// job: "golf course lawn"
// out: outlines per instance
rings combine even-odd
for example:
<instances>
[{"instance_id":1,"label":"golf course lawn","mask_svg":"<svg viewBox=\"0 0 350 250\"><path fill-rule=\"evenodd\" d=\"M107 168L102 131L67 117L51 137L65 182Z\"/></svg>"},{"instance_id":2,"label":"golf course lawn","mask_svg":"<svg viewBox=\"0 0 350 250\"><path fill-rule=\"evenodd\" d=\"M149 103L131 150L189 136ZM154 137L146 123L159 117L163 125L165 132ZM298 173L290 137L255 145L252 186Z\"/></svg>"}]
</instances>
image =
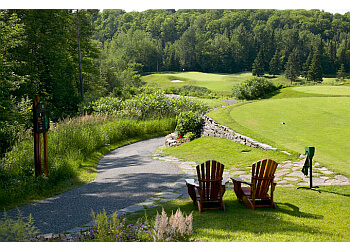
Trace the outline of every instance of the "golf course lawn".
<instances>
[{"instance_id":1,"label":"golf course lawn","mask_svg":"<svg viewBox=\"0 0 350 250\"><path fill-rule=\"evenodd\" d=\"M303 86L284 88L280 89L276 94L269 99L247 102L213 111L208 115L221 124L228 126L237 132L276 147L297 152L304 153L305 146L314 146L316 150L314 159L332 169L337 173L341 173L350 176L350 101L350 88L347 84L339 86L322 84L315 86ZM228 97L232 94L232 86L252 77L251 71L233 74L214 74L198 72L165 72L151 74L141 77L146 86L162 88L175 87L180 87L184 85L191 85L205 87L218 94ZM285 79L282 75L271 79L276 84ZM209 106L221 106L217 103ZM334 79L330 78L327 82Z\"/></svg>"},{"instance_id":2,"label":"golf course lawn","mask_svg":"<svg viewBox=\"0 0 350 250\"><path fill-rule=\"evenodd\" d=\"M292 88L292 90L301 92L305 93L316 94L328 95L343 96L350 96L350 87L344 86L305 86L301 87L296 87Z\"/></svg>"},{"instance_id":3,"label":"golf course lawn","mask_svg":"<svg viewBox=\"0 0 350 250\"><path fill-rule=\"evenodd\" d=\"M148 75L142 77L142 80L145 84L145 86L161 88L176 87L176 88L180 87L184 85L190 85L202 87L205 87L219 95L232 95L232 88L233 84L241 82L251 77L252 75L251 73L225 74L219 74L196 72L171 72L167 73L156 73ZM175 82L171 82L175 80L179 80Z\"/></svg>"},{"instance_id":4,"label":"golf course lawn","mask_svg":"<svg viewBox=\"0 0 350 250\"><path fill-rule=\"evenodd\" d=\"M253 133L260 138L265 138L275 143L273 146L280 146L303 154L305 146L314 146L316 150L314 159L324 164L337 172L350 176L350 131L349 127L350 123L350 98L344 97L303 97L301 98L269 99L247 103L243 105L229 107L229 116L236 122ZM224 124L233 128L237 130L232 124Z\"/></svg>"}]
</instances>

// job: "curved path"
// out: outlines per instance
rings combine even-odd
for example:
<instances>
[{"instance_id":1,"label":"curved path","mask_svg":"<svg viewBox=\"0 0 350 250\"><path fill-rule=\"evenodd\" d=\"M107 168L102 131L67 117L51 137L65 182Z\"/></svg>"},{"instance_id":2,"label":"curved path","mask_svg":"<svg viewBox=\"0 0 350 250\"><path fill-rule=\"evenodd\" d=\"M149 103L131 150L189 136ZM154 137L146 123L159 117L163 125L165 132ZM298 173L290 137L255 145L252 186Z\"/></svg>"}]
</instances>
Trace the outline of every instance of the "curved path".
<instances>
[{"instance_id":1,"label":"curved path","mask_svg":"<svg viewBox=\"0 0 350 250\"><path fill-rule=\"evenodd\" d=\"M41 234L50 233L60 233L91 221L91 208L96 213L105 209L108 215L118 210L143 201L156 193L161 192L182 176L182 171L174 164L169 162L154 160L152 157L153 152L159 147L164 145L164 136L135 143L113 150L102 159L98 165L98 176L94 181L83 186L44 200L18 208L26 217L32 214L35 226L39 229ZM13 209L6 212L9 217L17 216L17 209Z\"/></svg>"}]
</instances>

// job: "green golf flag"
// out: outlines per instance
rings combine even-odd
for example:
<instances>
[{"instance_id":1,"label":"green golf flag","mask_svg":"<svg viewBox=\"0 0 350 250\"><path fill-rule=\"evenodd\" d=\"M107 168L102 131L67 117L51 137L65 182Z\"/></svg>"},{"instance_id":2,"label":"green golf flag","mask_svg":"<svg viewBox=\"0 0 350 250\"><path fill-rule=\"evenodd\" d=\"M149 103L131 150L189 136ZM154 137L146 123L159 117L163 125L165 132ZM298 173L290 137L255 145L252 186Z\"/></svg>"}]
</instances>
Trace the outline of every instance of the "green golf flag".
<instances>
[{"instance_id":1,"label":"green golf flag","mask_svg":"<svg viewBox=\"0 0 350 250\"><path fill-rule=\"evenodd\" d=\"M308 156L307 157L305 161L304 165L301 171L303 172L306 177L308 174L308 169L310 166L310 160Z\"/></svg>"}]
</instances>

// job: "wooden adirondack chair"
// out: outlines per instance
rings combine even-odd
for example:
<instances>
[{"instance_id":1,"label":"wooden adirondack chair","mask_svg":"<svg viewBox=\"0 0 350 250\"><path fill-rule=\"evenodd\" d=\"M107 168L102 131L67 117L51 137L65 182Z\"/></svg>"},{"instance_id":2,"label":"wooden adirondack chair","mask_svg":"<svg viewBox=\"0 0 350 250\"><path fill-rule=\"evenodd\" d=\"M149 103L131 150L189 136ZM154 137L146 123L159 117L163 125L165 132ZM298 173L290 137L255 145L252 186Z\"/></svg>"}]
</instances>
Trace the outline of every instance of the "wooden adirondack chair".
<instances>
[{"instance_id":1,"label":"wooden adirondack chair","mask_svg":"<svg viewBox=\"0 0 350 250\"><path fill-rule=\"evenodd\" d=\"M234 186L234 190L237 197L239 201L244 203L248 207L255 210L255 207L271 207L276 208L276 205L273 201L273 194L276 184L274 181L274 174L278 164L274 161L270 159L264 159L257 162L252 165L252 172L251 183L247 182L237 177L231 178L233 182ZM246 184L250 187L242 187L241 184ZM268 192L270 188L270 196Z\"/></svg>"},{"instance_id":2,"label":"wooden adirondack chair","mask_svg":"<svg viewBox=\"0 0 350 250\"><path fill-rule=\"evenodd\" d=\"M197 173L198 179L198 185L194 179L186 179L186 184L188 188L188 192L193 201L194 204L198 206L198 209L200 213L204 210L211 209L217 209L219 208L225 211L225 206L222 198L225 192L225 186L222 175L223 175L224 165L214 160L208 160L206 162L196 166ZM219 205L214 208L212 205Z\"/></svg>"}]
</instances>

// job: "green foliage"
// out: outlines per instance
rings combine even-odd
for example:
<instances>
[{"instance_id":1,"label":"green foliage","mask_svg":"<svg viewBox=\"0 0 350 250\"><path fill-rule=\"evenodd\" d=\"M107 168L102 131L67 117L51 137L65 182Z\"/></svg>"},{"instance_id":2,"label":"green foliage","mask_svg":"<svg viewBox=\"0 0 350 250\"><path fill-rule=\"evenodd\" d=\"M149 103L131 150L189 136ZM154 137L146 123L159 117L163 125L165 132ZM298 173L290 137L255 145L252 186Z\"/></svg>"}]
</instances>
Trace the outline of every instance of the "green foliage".
<instances>
[{"instance_id":1,"label":"green foliage","mask_svg":"<svg viewBox=\"0 0 350 250\"><path fill-rule=\"evenodd\" d=\"M295 47L299 51L298 58L302 66L311 52L315 38L322 40L322 59L323 73L334 74L338 64L344 63L346 72L350 71L349 54L350 47L349 30L350 21L348 15L333 14L317 10L256 10L252 9L242 10L202 10L198 9L173 11L159 9L140 12L127 13L120 10L104 10L96 15L95 23L98 29L96 35L99 41L104 45L118 41L117 51L131 61L142 63L144 71L192 71L234 73L252 69L255 60L261 51L263 60L259 60L259 69L267 70L275 52L279 50L281 57L280 70L284 71L287 59Z\"/></svg>"},{"instance_id":2,"label":"green foliage","mask_svg":"<svg viewBox=\"0 0 350 250\"><path fill-rule=\"evenodd\" d=\"M94 223L94 226L85 231L80 233L78 240L81 241L87 241L110 242L116 241L119 242L139 242L152 241L150 230L151 225L148 225L147 221L143 222L139 219L135 224L128 224L125 216L121 217L117 216L117 212L113 213L111 217L107 217L105 210L103 208L103 212L97 214L96 215L92 209L91 215Z\"/></svg>"},{"instance_id":3,"label":"green foliage","mask_svg":"<svg viewBox=\"0 0 350 250\"><path fill-rule=\"evenodd\" d=\"M339 70L337 72L337 78L340 79L346 79L347 77L346 73L345 72L344 64L341 64L341 66Z\"/></svg>"},{"instance_id":4,"label":"green foliage","mask_svg":"<svg viewBox=\"0 0 350 250\"><path fill-rule=\"evenodd\" d=\"M177 117L177 125L175 130L176 130L179 136L184 136L188 133L192 133L197 137L199 137L201 132L201 128L203 121L201 117L200 118L200 113L191 111L184 111L186 112L181 112Z\"/></svg>"},{"instance_id":5,"label":"green foliage","mask_svg":"<svg viewBox=\"0 0 350 250\"><path fill-rule=\"evenodd\" d=\"M77 86L79 79L76 15L70 10L18 9L16 10L0 10L0 127L2 127L0 134L0 150L1 154L9 150L16 140L16 135L23 127L28 128L31 124L31 116L30 109L35 94L39 94L41 99L46 101L50 110L50 118L55 121L65 117L76 115L80 101ZM98 50L91 39L92 35L92 25L90 19L95 10L81 10L78 17L79 21L80 36L85 90L97 90L91 80L96 78L98 72L93 62L98 56ZM7 142L3 140L6 135Z\"/></svg>"},{"instance_id":6,"label":"green foliage","mask_svg":"<svg viewBox=\"0 0 350 250\"><path fill-rule=\"evenodd\" d=\"M289 55L288 60L285 67L285 74L286 78L290 79L291 83L297 79L300 74L300 64L296 49L295 51L294 49L293 52Z\"/></svg>"},{"instance_id":7,"label":"green foliage","mask_svg":"<svg viewBox=\"0 0 350 250\"><path fill-rule=\"evenodd\" d=\"M260 50L259 52L253 63L252 68L252 72L253 76L255 76L259 77L264 75L264 64L262 56L262 52Z\"/></svg>"},{"instance_id":8,"label":"green foliage","mask_svg":"<svg viewBox=\"0 0 350 250\"><path fill-rule=\"evenodd\" d=\"M172 214L169 219L163 208L161 215L157 214L153 225L149 223L147 219L143 223L139 218L134 225L127 222L127 218L119 217L115 211L109 219L105 211L105 210L97 215L92 211L91 215L95 225L87 231L81 233L78 241L96 241L105 242L116 241L123 242L134 241L138 242L143 241L181 241L179 242L189 241L192 231L192 219L193 221L192 213L188 216L186 216L178 209L175 214Z\"/></svg>"},{"instance_id":9,"label":"green foliage","mask_svg":"<svg viewBox=\"0 0 350 250\"><path fill-rule=\"evenodd\" d=\"M148 219L147 214L145 214L145 218L137 218L137 222L133 223L125 216L124 212L122 216L118 215L117 211L109 216L106 213L104 208L102 212L95 214L92 209L91 214L94 225L87 230L81 232L73 241L86 242L150 242L154 241L159 242L182 242L189 241L193 231L193 212L186 216L179 208L174 215L173 212L169 219L163 208L161 215L157 214L151 222ZM34 241L47 241L41 236L37 236L25 240ZM62 241L61 236L60 235L48 240L49 241Z\"/></svg>"},{"instance_id":10,"label":"green foliage","mask_svg":"<svg viewBox=\"0 0 350 250\"><path fill-rule=\"evenodd\" d=\"M308 72L307 77L312 81L318 82L322 82L323 73L322 72L322 67L320 58L320 54L318 50L314 53L314 54L312 58L310 66Z\"/></svg>"},{"instance_id":11,"label":"green foliage","mask_svg":"<svg viewBox=\"0 0 350 250\"><path fill-rule=\"evenodd\" d=\"M281 71L281 64L278 51L277 49L273 57L270 62L269 73L274 76L277 75L279 75Z\"/></svg>"},{"instance_id":12,"label":"green foliage","mask_svg":"<svg viewBox=\"0 0 350 250\"><path fill-rule=\"evenodd\" d=\"M23 131L28 128L32 125L32 111L31 113L32 104L28 98L22 98L20 102L11 97L11 107L3 107L3 115L2 120L0 117L0 154L3 154L7 151L10 150L13 145L20 140ZM3 156L1 155L0 158Z\"/></svg>"},{"instance_id":13,"label":"green foliage","mask_svg":"<svg viewBox=\"0 0 350 250\"><path fill-rule=\"evenodd\" d=\"M89 167L85 168L83 167L86 161L92 158L95 152L107 146L136 138L146 138L150 136L162 135L174 130L175 126L175 119L159 119L143 121L139 121L128 119L118 119L112 116L87 115L79 117L67 119L52 126L52 131L48 132L49 148L49 178L34 178L34 171L33 141L29 130L19 142L13 146L12 150L6 153L0 163L0 208L8 206L8 205L34 197L41 197L53 191L61 185L70 181L79 183L88 182L91 178L91 170L94 174L94 169Z\"/></svg>"},{"instance_id":14,"label":"green foliage","mask_svg":"<svg viewBox=\"0 0 350 250\"><path fill-rule=\"evenodd\" d=\"M110 115L115 114L122 109L123 103L122 99L117 98L113 97L103 97L105 98L100 98L99 100L91 102L91 104L87 106L84 107L84 110L91 112L96 112L101 114Z\"/></svg>"},{"instance_id":15,"label":"green foliage","mask_svg":"<svg viewBox=\"0 0 350 250\"><path fill-rule=\"evenodd\" d=\"M178 88L174 87L171 87L164 89L164 92L168 94L176 94L184 96L188 96L201 97L205 98L205 97L209 98L213 98L217 95L216 94L212 92L212 91L205 87L198 86L192 85L184 85Z\"/></svg>"},{"instance_id":16,"label":"green foliage","mask_svg":"<svg viewBox=\"0 0 350 250\"><path fill-rule=\"evenodd\" d=\"M303 65L301 75L308 80L310 80L309 78L309 74L310 68L312 57L313 56L312 53L310 53L307 59Z\"/></svg>"},{"instance_id":17,"label":"green foliage","mask_svg":"<svg viewBox=\"0 0 350 250\"><path fill-rule=\"evenodd\" d=\"M197 102L187 98L170 99L162 92L157 91L149 94L145 93L142 93L130 99L127 99L123 101L117 98L111 97L101 98L87 106L84 110L89 110L101 114L115 114L121 117L131 117L135 119L140 119L142 120L152 118L174 117L182 111L191 110L195 112L204 112L208 106L200 102Z\"/></svg>"},{"instance_id":18,"label":"green foliage","mask_svg":"<svg viewBox=\"0 0 350 250\"><path fill-rule=\"evenodd\" d=\"M7 121L2 121L4 122L0 122L0 153L1 155L5 153L7 151L17 142L19 138L18 137L20 131L24 129L23 125L18 124L18 122L14 122L11 124Z\"/></svg>"},{"instance_id":19,"label":"green foliage","mask_svg":"<svg viewBox=\"0 0 350 250\"><path fill-rule=\"evenodd\" d=\"M184 138L187 138L191 141L195 139L196 138L196 134L193 132L187 132L184 136Z\"/></svg>"},{"instance_id":20,"label":"green foliage","mask_svg":"<svg viewBox=\"0 0 350 250\"><path fill-rule=\"evenodd\" d=\"M39 232L33 224L34 224L34 222L30 214L28 218L23 217L23 216L19 209L18 212L17 220L15 220L8 218L6 213L5 211L3 220L0 220L0 242L14 241L21 242L26 241L30 238L33 237Z\"/></svg>"},{"instance_id":21,"label":"green foliage","mask_svg":"<svg viewBox=\"0 0 350 250\"><path fill-rule=\"evenodd\" d=\"M260 77L254 77L249 79L248 79L241 83L242 84L237 84L233 86L233 95L239 99L244 99L249 100L256 99L260 98L269 93L277 89L276 88L270 81L269 82L266 78Z\"/></svg>"}]
</instances>

